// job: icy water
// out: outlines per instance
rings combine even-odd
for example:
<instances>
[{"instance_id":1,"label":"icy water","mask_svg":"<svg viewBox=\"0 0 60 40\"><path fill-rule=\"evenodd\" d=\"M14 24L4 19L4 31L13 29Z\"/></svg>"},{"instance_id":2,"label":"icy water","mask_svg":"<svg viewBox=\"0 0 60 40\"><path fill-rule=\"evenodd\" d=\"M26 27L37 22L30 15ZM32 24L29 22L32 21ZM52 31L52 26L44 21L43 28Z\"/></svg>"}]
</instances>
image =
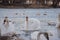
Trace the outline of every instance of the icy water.
<instances>
[{"instance_id":1,"label":"icy water","mask_svg":"<svg viewBox=\"0 0 60 40\"><path fill-rule=\"evenodd\" d=\"M1 24L3 23L3 20L5 16L8 16L8 17L11 20L17 22L15 23L15 26L17 28L16 31L18 31L17 33L21 33L19 31L24 29L25 30L25 24L24 23L25 23L25 18L27 16L29 17L29 20L30 18L33 18L33 19L30 19L35 22L33 24L29 24L29 31L30 29L33 29L33 30L37 28L37 30L39 29L40 26L40 31L43 31L44 32L44 31L51 32L53 34L53 36L49 36L50 40L60 40L58 37L57 28L56 28L56 25L53 26L50 26L48 25L48 22L52 21L52 22L54 22L55 24L57 24L58 16L60 14L60 9L58 9L56 8L56 9L0 9L0 24L2 26ZM34 33L35 32L31 33L31 37L32 39L36 39L36 36L38 31ZM38 24L37 24L37 21L34 21L34 19L37 19L38 20ZM22 37L27 40L27 37L25 37L22 35ZM43 39L43 36L41 40L45 40L45 39ZM38 28L37 26L39 26ZM41 23L39 24L39 23ZM31 26L31 25L33 25ZM36 25L38 25L36 26ZM33 27L31 28L31 27ZM36 34L34 35L34 34ZM30 21L29 22L30 22ZM20 27L20 28L19 27Z\"/></svg>"}]
</instances>

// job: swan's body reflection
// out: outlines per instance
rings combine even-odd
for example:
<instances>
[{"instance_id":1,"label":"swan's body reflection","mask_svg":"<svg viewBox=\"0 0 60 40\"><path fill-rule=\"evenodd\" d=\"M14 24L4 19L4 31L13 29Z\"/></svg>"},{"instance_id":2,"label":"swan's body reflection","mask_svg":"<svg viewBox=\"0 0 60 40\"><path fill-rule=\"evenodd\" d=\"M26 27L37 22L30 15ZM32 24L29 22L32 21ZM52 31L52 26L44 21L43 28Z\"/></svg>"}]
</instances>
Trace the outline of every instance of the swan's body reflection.
<instances>
[{"instance_id":1,"label":"swan's body reflection","mask_svg":"<svg viewBox=\"0 0 60 40\"><path fill-rule=\"evenodd\" d=\"M26 20L21 18L20 20L16 20L16 24L19 23L19 26L17 25L20 28L16 28L19 29L16 33L19 33L19 34L24 34L32 37L32 32L35 32L35 30L40 30L41 29L40 22L38 19L30 18L28 19L28 24L27 25L28 25L28 29L26 29ZM23 31L22 33L20 31ZM35 36L37 38L37 36ZM39 34L39 31L38 31ZM19 31L19 30L21 30ZM38 34L36 33L38 35ZM20 23L19 22L20 22ZM47 33L48 34L48 33ZM34 34L33 34L34 35ZM27 37L27 36L26 36ZM37 39L36 39L37 40ZM49 40L49 39L48 39Z\"/></svg>"}]
</instances>

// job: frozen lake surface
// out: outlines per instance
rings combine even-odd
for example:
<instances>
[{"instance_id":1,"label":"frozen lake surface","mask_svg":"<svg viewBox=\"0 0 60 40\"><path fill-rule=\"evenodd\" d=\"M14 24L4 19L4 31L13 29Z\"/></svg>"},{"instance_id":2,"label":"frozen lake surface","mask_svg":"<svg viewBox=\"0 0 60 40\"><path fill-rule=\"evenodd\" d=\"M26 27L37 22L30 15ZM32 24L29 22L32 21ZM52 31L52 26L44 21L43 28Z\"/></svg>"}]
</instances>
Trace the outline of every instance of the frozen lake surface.
<instances>
[{"instance_id":1,"label":"frozen lake surface","mask_svg":"<svg viewBox=\"0 0 60 40\"><path fill-rule=\"evenodd\" d=\"M0 24L2 27L1 23L2 24L5 16L8 16L9 19L13 21L15 21L15 25L14 25L17 29L16 28L17 33L22 33L19 31L25 29L26 31L25 26L26 26L25 21L25 17L28 16L30 21L29 22L29 30L32 30L37 28L37 31L39 29L44 32L46 31L52 33L53 35L54 36L49 36L49 39L52 40L60 40L58 37L58 35L56 26L57 25L53 26L49 26L48 23L50 21L52 21L56 24L57 24L58 16L59 13L60 15L60 10L59 12L60 9L0 9ZM31 37L32 39L36 39L37 37L37 35L39 31L38 31L31 33ZM41 35L41 40L44 40L46 39L42 36L44 35ZM23 38L27 40L27 36L26 38L23 34L22 36ZM30 19L30 18L34 18L34 19ZM37 19L39 21L36 21ZM48 15L43 15L46 14ZM35 18L36 20L34 20ZM38 25L38 29L37 27ZM40 15L37 15L38 14ZM31 25L32 25L32 26L31 27ZM29 38L28 37L28 39L29 39ZM44 38L45 39L43 39L43 38Z\"/></svg>"}]
</instances>

